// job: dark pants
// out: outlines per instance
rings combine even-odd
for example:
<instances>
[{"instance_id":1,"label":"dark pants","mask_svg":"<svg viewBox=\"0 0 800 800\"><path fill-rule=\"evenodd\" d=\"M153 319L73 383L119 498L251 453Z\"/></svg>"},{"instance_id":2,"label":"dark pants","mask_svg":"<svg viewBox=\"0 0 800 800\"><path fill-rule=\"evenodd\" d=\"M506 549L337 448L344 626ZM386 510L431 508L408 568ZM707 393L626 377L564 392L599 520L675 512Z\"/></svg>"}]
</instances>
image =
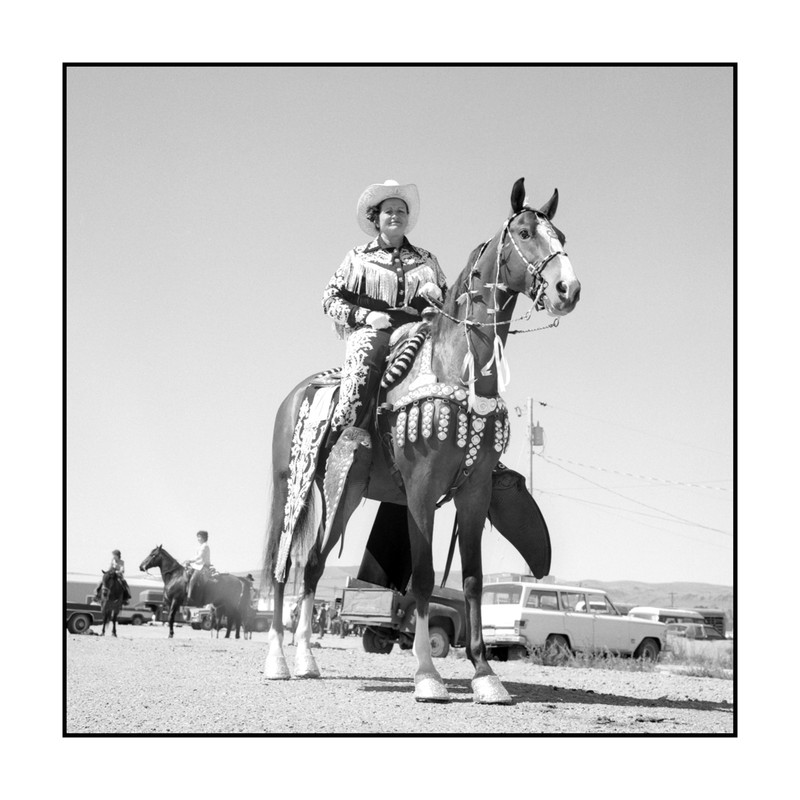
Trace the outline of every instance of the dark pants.
<instances>
[{"instance_id":1,"label":"dark pants","mask_svg":"<svg viewBox=\"0 0 800 800\"><path fill-rule=\"evenodd\" d=\"M206 578L205 569L200 570L192 570L189 580L188 587L188 593L187 601L190 606L199 607L205 605L204 598Z\"/></svg>"}]
</instances>

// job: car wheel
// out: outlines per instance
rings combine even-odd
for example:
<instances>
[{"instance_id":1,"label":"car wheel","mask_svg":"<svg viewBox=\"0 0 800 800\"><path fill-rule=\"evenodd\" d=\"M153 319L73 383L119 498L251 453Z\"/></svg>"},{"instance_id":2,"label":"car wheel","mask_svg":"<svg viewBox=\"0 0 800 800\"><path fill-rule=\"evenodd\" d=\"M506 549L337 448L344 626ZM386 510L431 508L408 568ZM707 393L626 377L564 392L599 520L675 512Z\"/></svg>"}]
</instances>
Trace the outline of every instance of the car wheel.
<instances>
[{"instance_id":1,"label":"car wheel","mask_svg":"<svg viewBox=\"0 0 800 800\"><path fill-rule=\"evenodd\" d=\"M545 664L554 666L563 665L569 658L571 654L568 641L564 636L555 634L548 637L545 646Z\"/></svg>"},{"instance_id":2,"label":"car wheel","mask_svg":"<svg viewBox=\"0 0 800 800\"><path fill-rule=\"evenodd\" d=\"M202 630L209 631L212 629L212 621L210 616L206 616L202 621L201 626Z\"/></svg>"},{"instance_id":3,"label":"car wheel","mask_svg":"<svg viewBox=\"0 0 800 800\"><path fill-rule=\"evenodd\" d=\"M369 653L385 654L389 654L393 647L393 642L380 635L372 629L368 628L364 631L362 639L364 650Z\"/></svg>"},{"instance_id":4,"label":"car wheel","mask_svg":"<svg viewBox=\"0 0 800 800\"><path fill-rule=\"evenodd\" d=\"M430 644L431 648L431 656L434 658L443 658L447 656L449 652L450 646L449 638L445 630L440 627L432 627L429 631Z\"/></svg>"},{"instance_id":5,"label":"car wheel","mask_svg":"<svg viewBox=\"0 0 800 800\"><path fill-rule=\"evenodd\" d=\"M79 614L70 618L67 626L69 631L75 634L79 634L83 633L91 627L91 621L87 615Z\"/></svg>"},{"instance_id":6,"label":"car wheel","mask_svg":"<svg viewBox=\"0 0 800 800\"><path fill-rule=\"evenodd\" d=\"M133 617L131 621L134 626L139 626L143 624L143 619L141 616L137 615Z\"/></svg>"},{"instance_id":7,"label":"car wheel","mask_svg":"<svg viewBox=\"0 0 800 800\"><path fill-rule=\"evenodd\" d=\"M640 659L643 661L655 661L658 659L659 651L659 646L653 639L647 638L638 647L634 654L634 658Z\"/></svg>"}]
</instances>

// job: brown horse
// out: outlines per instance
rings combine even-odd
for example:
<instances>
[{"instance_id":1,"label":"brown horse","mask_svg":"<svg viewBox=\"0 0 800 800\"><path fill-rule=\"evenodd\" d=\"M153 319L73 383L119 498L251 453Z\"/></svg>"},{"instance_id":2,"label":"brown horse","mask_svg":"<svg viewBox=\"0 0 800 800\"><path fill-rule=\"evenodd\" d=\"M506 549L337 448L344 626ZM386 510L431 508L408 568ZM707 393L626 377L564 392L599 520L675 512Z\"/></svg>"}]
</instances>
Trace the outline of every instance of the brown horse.
<instances>
[{"instance_id":1,"label":"brown horse","mask_svg":"<svg viewBox=\"0 0 800 800\"><path fill-rule=\"evenodd\" d=\"M298 456L296 432L307 409L309 378L297 386L279 408L273 440L273 491L265 561L266 578L272 578L276 608L281 608L289 561L304 565L304 581L294 673L296 677L320 677L310 646L314 594L328 556L343 535L349 517L364 497L383 502L378 513L397 523L387 542L374 527L362 567L364 575L405 592L408 585L416 600L417 618L413 651L416 656L415 698L420 701L447 702L449 695L431 659L427 612L434 583L432 544L434 512L443 501L454 499L467 615L467 655L474 667L473 696L477 703L511 703L511 699L487 662L481 627L482 564L480 539L487 518L518 548L538 578L549 572L550 554L546 525L530 495L494 491L500 456L508 444L508 414L500 395L508 372L503 352L518 295L529 295L535 308L558 318L574 310L581 288L564 249L565 236L552 225L558 201L558 192L538 211L527 204L522 178L511 189L511 215L494 237L473 251L431 325L430 342L422 347L410 368L379 398L374 429L367 437L356 429L346 429L331 452L318 454L314 482L323 497L323 523L317 530L309 521L313 504L292 482ZM283 648L282 615L274 615L264 673L267 679L290 678ZM294 508L294 522L287 547L287 519ZM500 467L500 473L521 479L517 474ZM345 467L336 471L340 455ZM502 503L516 496L513 506Z\"/></svg>"},{"instance_id":2,"label":"brown horse","mask_svg":"<svg viewBox=\"0 0 800 800\"><path fill-rule=\"evenodd\" d=\"M224 615L227 619L226 639L230 637L231 630L235 627L235 638L239 639L243 616L250 604L250 582L229 574L218 574L206 581L201 605L211 604L214 608L212 617L218 633L220 627L219 622ZM140 571L145 572L152 567L159 567L164 581L164 602L169 605L169 638L174 637L174 620L181 605L188 605L188 571L160 545L153 549L140 565Z\"/></svg>"},{"instance_id":3,"label":"brown horse","mask_svg":"<svg viewBox=\"0 0 800 800\"><path fill-rule=\"evenodd\" d=\"M110 620L112 624L112 636L117 637L116 626L119 613L123 606L125 595L125 588L120 575L116 570L103 571L100 594L101 612L103 616L102 630L101 635L105 635L106 625Z\"/></svg>"},{"instance_id":4,"label":"brown horse","mask_svg":"<svg viewBox=\"0 0 800 800\"><path fill-rule=\"evenodd\" d=\"M141 572L145 572L152 567L159 567L164 585L164 604L169 606L168 620L169 624L169 638L174 637L174 620L181 606L186 605L188 594L188 578L185 568L160 545L151 551L149 555L143 560L139 567Z\"/></svg>"}]
</instances>

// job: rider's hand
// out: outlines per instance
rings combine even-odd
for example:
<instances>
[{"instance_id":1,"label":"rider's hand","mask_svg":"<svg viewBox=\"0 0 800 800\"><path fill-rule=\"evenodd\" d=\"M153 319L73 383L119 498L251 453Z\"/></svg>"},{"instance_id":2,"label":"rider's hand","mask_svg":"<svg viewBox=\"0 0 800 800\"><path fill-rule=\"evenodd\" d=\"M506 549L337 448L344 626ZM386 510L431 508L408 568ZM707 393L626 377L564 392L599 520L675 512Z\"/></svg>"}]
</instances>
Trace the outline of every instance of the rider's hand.
<instances>
[{"instance_id":1,"label":"rider's hand","mask_svg":"<svg viewBox=\"0 0 800 800\"><path fill-rule=\"evenodd\" d=\"M390 327L391 323L389 315L387 313L380 311L371 311L366 318L366 323L375 330L382 330Z\"/></svg>"},{"instance_id":2,"label":"rider's hand","mask_svg":"<svg viewBox=\"0 0 800 800\"><path fill-rule=\"evenodd\" d=\"M434 282L429 282L424 284L419 291L419 295L432 303L438 304L442 304L442 293L439 287Z\"/></svg>"}]
</instances>

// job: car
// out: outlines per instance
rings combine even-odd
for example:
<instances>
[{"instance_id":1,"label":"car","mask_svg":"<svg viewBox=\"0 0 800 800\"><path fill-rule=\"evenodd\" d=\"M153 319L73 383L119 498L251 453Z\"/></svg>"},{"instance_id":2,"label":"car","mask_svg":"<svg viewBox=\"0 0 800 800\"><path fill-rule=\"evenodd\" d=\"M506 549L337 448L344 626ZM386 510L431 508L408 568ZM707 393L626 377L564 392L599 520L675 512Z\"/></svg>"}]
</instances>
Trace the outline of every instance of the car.
<instances>
[{"instance_id":1,"label":"car","mask_svg":"<svg viewBox=\"0 0 800 800\"><path fill-rule=\"evenodd\" d=\"M667 625L667 636L672 637L708 641L727 641L726 637L721 634L714 626L702 623L671 623Z\"/></svg>"},{"instance_id":2,"label":"car","mask_svg":"<svg viewBox=\"0 0 800 800\"><path fill-rule=\"evenodd\" d=\"M542 649L549 660L556 663L561 662L572 652L605 652L654 661L666 647L666 624L621 614L603 589L534 582L530 581L507 581L484 585L481 607L483 636L488 653L503 661L513 654L522 655L535 649Z\"/></svg>"},{"instance_id":3,"label":"car","mask_svg":"<svg viewBox=\"0 0 800 800\"><path fill-rule=\"evenodd\" d=\"M696 611L689 609L655 607L649 606L635 606L627 611L628 615L639 618L662 622L666 624L675 623L702 623L705 621L703 615Z\"/></svg>"}]
</instances>

